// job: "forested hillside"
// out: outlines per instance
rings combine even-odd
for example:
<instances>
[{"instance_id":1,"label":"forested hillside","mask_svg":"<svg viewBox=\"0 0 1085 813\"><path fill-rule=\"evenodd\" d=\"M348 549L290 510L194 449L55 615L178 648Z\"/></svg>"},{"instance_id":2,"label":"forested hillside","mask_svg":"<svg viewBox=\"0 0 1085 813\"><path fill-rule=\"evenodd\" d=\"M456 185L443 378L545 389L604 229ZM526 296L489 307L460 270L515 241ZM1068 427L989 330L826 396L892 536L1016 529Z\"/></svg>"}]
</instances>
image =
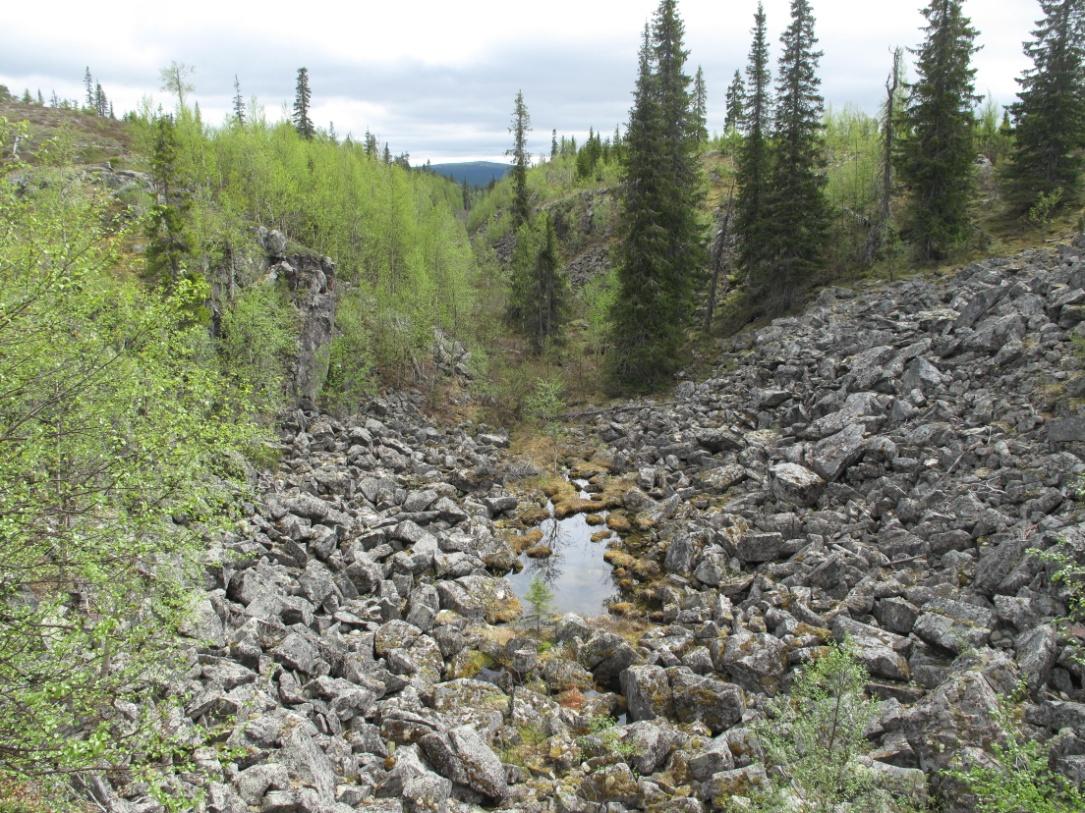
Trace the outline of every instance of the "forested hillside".
<instances>
[{"instance_id":1,"label":"forested hillside","mask_svg":"<svg viewBox=\"0 0 1085 813\"><path fill-rule=\"evenodd\" d=\"M123 110L86 67L80 100L0 89L0 813L103 810L113 813L219 813L752 811L1071 813L1085 806L1085 534L1080 507L1085 460L1085 0L1039 0L1016 101L1004 107L976 90L976 53L985 43L963 0L927 0L918 34L886 55L877 109L825 101L816 2L789 0L787 19L769 21L763 6L734 25L750 32L747 56L718 88L699 65L678 0L662 0L629 50L631 107L622 123L583 121L575 137L532 119L533 87L507 88L508 163L412 164L367 129L360 141L314 122L321 77L299 67L280 121L235 88L225 120L205 121L189 64L172 61L158 77L168 102ZM708 120L713 97L726 102L722 121Z\"/></svg>"}]
</instances>

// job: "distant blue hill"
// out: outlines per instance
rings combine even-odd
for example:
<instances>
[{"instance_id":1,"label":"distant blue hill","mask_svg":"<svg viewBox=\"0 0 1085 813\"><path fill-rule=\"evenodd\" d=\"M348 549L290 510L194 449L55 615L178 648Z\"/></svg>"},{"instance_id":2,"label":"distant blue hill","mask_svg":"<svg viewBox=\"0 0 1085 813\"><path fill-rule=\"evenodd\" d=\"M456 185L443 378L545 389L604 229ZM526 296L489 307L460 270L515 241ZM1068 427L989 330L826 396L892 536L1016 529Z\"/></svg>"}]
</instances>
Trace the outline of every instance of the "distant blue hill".
<instances>
[{"instance_id":1,"label":"distant blue hill","mask_svg":"<svg viewBox=\"0 0 1085 813\"><path fill-rule=\"evenodd\" d=\"M462 184L465 179L468 185L474 187L485 187L492 181L497 181L504 177L511 169L510 165L492 162L478 161L472 162L439 164L431 165L430 169L434 172Z\"/></svg>"}]
</instances>

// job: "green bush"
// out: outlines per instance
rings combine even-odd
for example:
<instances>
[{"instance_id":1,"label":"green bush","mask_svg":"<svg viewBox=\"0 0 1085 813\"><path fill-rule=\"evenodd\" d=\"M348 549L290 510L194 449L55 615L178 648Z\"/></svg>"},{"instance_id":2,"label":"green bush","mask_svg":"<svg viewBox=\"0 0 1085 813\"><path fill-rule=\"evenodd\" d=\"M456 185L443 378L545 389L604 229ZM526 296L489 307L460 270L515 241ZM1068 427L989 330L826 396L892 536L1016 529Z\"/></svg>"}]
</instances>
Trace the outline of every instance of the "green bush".
<instances>
[{"instance_id":1,"label":"green bush","mask_svg":"<svg viewBox=\"0 0 1085 813\"><path fill-rule=\"evenodd\" d=\"M173 664L175 629L188 607L190 581L207 534L219 526L238 482L227 461L260 437L247 404L222 376L207 330L189 322L192 291L180 286L168 298L145 291L134 275L115 273L127 235L114 232L107 202L58 173L36 188L22 194L0 179L0 540L0 778L15 781L105 769L126 762L162 733L161 721L120 719L118 710L129 700L148 710L148 678L165 678Z\"/></svg>"},{"instance_id":2,"label":"green bush","mask_svg":"<svg viewBox=\"0 0 1085 813\"><path fill-rule=\"evenodd\" d=\"M858 759L871 749L864 733L877 711L877 703L866 697L864 688L869 676L845 644L831 647L801 670L789 694L776 698L770 707L770 717L756 728L766 768L774 779L772 787L757 799L755 809L767 812L786 809L785 796L795 795L806 805L805 810L827 813L845 808L858 811L900 811L912 809L910 800L895 797L891 791L878 786L871 774L859 764Z\"/></svg>"},{"instance_id":3,"label":"green bush","mask_svg":"<svg viewBox=\"0 0 1085 813\"><path fill-rule=\"evenodd\" d=\"M1079 813L1085 809L1085 794L1082 789L1051 769L1048 754L1044 745L1028 737L1021 729L1019 721L1020 710L1006 704L999 719L1006 733L1003 741L992 746L989 754L991 762L977 762L947 771L949 776L961 782L975 798L977 813Z\"/></svg>"},{"instance_id":4,"label":"green bush","mask_svg":"<svg viewBox=\"0 0 1085 813\"><path fill-rule=\"evenodd\" d=\"M248 393L257 412L269 416L278 413L285 404L287 370L291 358L297 351L296 313L279 288L269 284L257 284L244 289L222 316L219 346L225 369L235 380L243 391Z\"/></svg>"},{"instance_id":5,"label":"green bush","mask_svg":"<svg viewBox=\"0 0 1085 813\"><path fill-rule=\"evenodd\" d=\"M523 408L524 418L537 423L550 424L565 408L565 403L563 395L564 385L559 377L537 378L531 391L524 399Z\"/></svg>"},{"instance_id":6,"label":"green bush","mask_svg":"<svg viewBox=\"0 0 1085 813\"><path fill-rule=\"evenodd\" d=\"M365 298L356 290L352 290L340 299L336 319L336 332L329 350L328 373L321 396L322 405L334 412L345 415L354 412L366 398L376 391L371 378L371 362L372 356L369 330L365 322L364 315L367 310Z\"/></svg>"}]
</instances>

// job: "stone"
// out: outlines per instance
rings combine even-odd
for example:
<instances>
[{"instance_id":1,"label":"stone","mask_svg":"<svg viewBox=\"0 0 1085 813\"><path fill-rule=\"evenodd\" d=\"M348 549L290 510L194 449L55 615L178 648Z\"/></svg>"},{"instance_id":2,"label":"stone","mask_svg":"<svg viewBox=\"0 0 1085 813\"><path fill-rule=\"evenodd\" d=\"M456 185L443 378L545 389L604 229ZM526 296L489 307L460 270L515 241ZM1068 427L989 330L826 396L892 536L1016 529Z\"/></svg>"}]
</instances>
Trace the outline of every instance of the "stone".
<instances>
[{"instance_id":1,"label":"stone","mask_svg":"<svg viewBox=\"0 0 1085 813\"><path fill-rule=\"evenodd\" d=\"M1054 627L1048 623L1028 631L1022 632L1015 641L1016 659L1031 691L1036 692L1046 685L1049 681L1058 656L1058 636Z\"/></svg>"},{"instance_id":2,"label":"stone","mask_svg":"<svg viewBox=\"0 0 1085 813\"><path fill-rule=\"evenodd\" d=\"M510 513L516 509L518 502L516 497L509 495L503 495L494 497L487 497L482 500L492 518L495 518Z\"/></svg>"},{"instance_id":3,"label":"stone","mask_svg":"<svg viewBox=\"0 0 1085 813\"><path fill-rule=\"evenodd\" d=\"M699 473L697 479L703 487L721 495L748 477L748 473L745 467L739 464L729 464L727 465L706 470Z\"/></svg>"},{"instance_id":4,"label":"stone","mask_svg":"<svg viewBox=\"0 0 1085 813\"><path fill-rule=\"evenodd\" d=\"M673 697L666 671L658 665L630 666L620 674L620 686L627 703L629 719L633 721L650 720L660 717L668 718L674 715Z\"/></svg>"},{"instance_id":5,"label":"stone","mask_svg":"<svg viewBox=\"0 0 1085 813\"><path fill-rule=\"evenodd\" d=\"M324 752L303 728L297 727L284 736L280 759L288 772L294 787L310 788L316 791L321 801L329 804L335 801L336 775L333 765Z\"/></svg>"},{"instance_id":6,"label":"stone","mask_svg":"<svg viewBox=\"0 0 1085 813\"><path fill-rule=\"evenodd\" d=\"M704 797L711 800L726 799L733 797L749 796L753 792L768 786L768 778L763 766L759 764L753 764L745 767L722 771L714 775L705 783Z\"/></svg>"},{"instance_id":7,"label":"stone","mask_svg":"<svg viewBox=\"0 0 1085 813\"><path fill-rule=\"evenodd\" d=\"M810 466L824 481L832 482L838 479L861 455L864 444L865 428L860 424L852 424L835 434L817 442L810 452L808 460Z\"/></svg>"},{"instance_id":8,"label":"stone","mask_svg":"<svg viewBox=\"0 0 1085 813\"><path fill-rule=\"evenodd\" d=\"M742 631L731 635L723 643L722 650L713 658L718 671L727 675L737 684L748 691L773 695L780 690L783 677L788 667L788 658L785 644L772 635Z\"/></svg>"},{"instance_id":9,"label":"stone","mask_svg":"<svg viewBox=\"0 0 1085 813\"><path fill-rule=\"evenodd\" d=\"M770 471L772 492L775 497L783 502L801 506L812 506L816 504L824 490L826 483L817 473L795 463L783 463L772 466Z\"/></svg>"},{"instance_id":10,"label":"stone","mask_svg":"<svg viewBox=\"0 0 1085 813\"><path fill-rule=\"evenodd\" d=\"M1085 443L1085 416L1074 416L1051 421L1048 425L1048 441L1053 444Z\"/></svg>"},{"instance_id":11,"label":"stone","mask_svg":"<svg viewBox=\"0 0 1085 813\"><path fill-rule=\"evenodd\" d=\"M467 726L461 726L444 733L434 733L421 738L420 744L430 762L440 774L451 780L456 784L468 787L495 802L500 802L508 796L508 787L502 763L474 728Z\"/></svg>"},{"instance_id":12,"label":"stone","mask_svg":"<svg viewBox=\"0 0 1085 813\"><path fill-rule=\"evenodd\" d=\"M1003 734L997 722L999 711L999 695L986 679L975 671L966 671L953 676L917 703L903 718L903 729L919 760L919 767L926 772L942 770L952 764L957 753L965 747L972 746L988 749Z\"/></svg>"},{"instance_id":13,"label":"stone","mask_svg":"<svg viewBox=\"0 0 1085 813\"><path fill-rule=\"evenodd\" d=\"M679 737L673 729L651 721L643 720L621 728L621 744L633 754L628 759L628 764L642 776L648 776L663 768L674 749Z\"/></svg>"},{"instance_id":14,"label":"stone","mask_svg":"<svg viewBox=\"0 0 1085 813\"><path fill-rule=\"evenodd\" d=\"M296 632L291 632L272 652L273 656L288 669L308 674L314 674L317 669L318 650L306 637Z\"/></svg>"},{"instance_id":15,"label":"stone","mask_svg":"<svg viewBox=\"0 0 1085 813\"><path fill-rule=\"evenodd\" d=\"M910 634L920 613L918 607L900 596L881 599L876 601L874 607L874 615L880 625L891 632L901 635L906 635Z\"/></svg>"},{"instance_id":16,"label":"stone","mask_svg":"<svg viewBox=\"0 0 1085 813\"><path fill-rule=\"evenodd\" d=\"M742 691L738 686L719 680L714 677L698 675L692 672L687 666L668 668L667 674L672 690L675 717L680 723L703 722L715 735L739 723L745 711L745 704Z\"/></svg>"},{"instance_id":17,"label":"stone","mask_svg":"<svg viewBox=\"0 0 1085 813\"><path fill-rule=\"evenodd\" d=\"M743 563L754 564L768 562L781 558L785 548L785 541L781 533L759 533L751 532L740 538L736 545L736 555Z\"/></svg>"},{"instance_id":18,"label":"stone","mask_svg":"<svg viewBox=\"0 0 1085 813\"><path fill-rule=\"evenodd\" d=\"M284 790L290 787L290 777L286 767L278 763L264 763L255 765L240 772L234 780L234 785L241 799L248 805L258 805L269 790Z\"/></svg>"},{"instance_id":19,"label":"stone","mask_svg":"<svg viewBox=\"0 0 1085 813\"><path fill-rule=\"evenodd\" d=\"M687 764L687 769L691 778L696 781L702 782L708 780L714 775L731 770L735 767L734 759L725 736L719 736L710 741L706 749L689 758Z\"/></svg>"},{"instance_id":20,"label":"stone","mask_svg":"<svg viewBox=\"0 0 1085 813\"><path fill-rule=\"evenodd\" d=\"M623 762L600 768L587 775L580 783L579 794L589 802L602 803L610 803L638 808L641 796L637 782L629 766Z\"/></svg>"},{"instance_id":21,"label":"stone","mask_svg":"<svg viewBox=\"0 0 1085 813\"><path fill-rule=\"evenodd\" d=\"M578 650L577 657L580 663L589 670L600 684L615 688L619 688L619 678L622 672L633 664L638 658L636 652L629 643L616 634L598 629Z\"/></svg>"},{"instance_id":22,"label":"stone","mask_svg":"<svg viewBox=\"0 0 1085 813\"><path fill-rule=\"evenodd\" d=\"M938 599L924 606L924 611L918 618L914 627L914 633L923 640L947 650L958 653L967 648L975 648L983 646L988 640L995 617L993 612L977 606L950 599Z\"/></svg>"},{"instance_id":23,"label":"stone","mask_svg":"<svg viewBox=\"0 0 1085 813\"><path fill-rule=\"evenodd\" d=\"M742 439L732 431L722 428L703 428L694 430L694 435L698 444L703 448L712 453L717 453L727 451L735 451L742 448Z\"/></svg>"},{"instance_id":24,"label":"stone","mask_svg":"<svg viewBox=\"0 0 1085 813\"><path fill-rule=\"evenodd\" d=\"M839 614L833 621L832 630L834 637L837 641L849 641L856 658L861 662L871 675L898 681L909 681L911 676L906 654L911 649L909 639L873 626L861 623Z\"/></svg>"}]
</instances>

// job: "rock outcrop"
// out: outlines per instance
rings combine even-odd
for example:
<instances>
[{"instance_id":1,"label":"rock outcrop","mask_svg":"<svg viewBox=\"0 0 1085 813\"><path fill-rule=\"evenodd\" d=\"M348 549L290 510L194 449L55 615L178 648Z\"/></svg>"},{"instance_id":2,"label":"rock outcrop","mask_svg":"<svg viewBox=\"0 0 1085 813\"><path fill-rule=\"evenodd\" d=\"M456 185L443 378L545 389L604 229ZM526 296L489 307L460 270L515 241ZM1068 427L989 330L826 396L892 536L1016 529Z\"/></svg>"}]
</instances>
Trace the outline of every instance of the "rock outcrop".
<instances>
[{"instance_id":1,"label":"rock outcrop","mask_svg":"<svg viewBox=\"0 0 1085 813\"><path fill-rule=\"evenodd\" d=\"M1085 467L1073 339L1085 337L1085 263L1080 246L973 264L951 278L905 280L885 287L824 291L807 311L729 340L714 378L680 384L672 402L631 402L592 416L582 434L601 446L611 474L639 484L624 501L638 529L635 554L656 566L630 569L624 597L650 623L623 629L566 615L555 626L547 649L514 625L520 605L502 575L517 562L496 523L517 507L504 482L524 470L505 459L507 438L484 429L434 427L406 396L373 402L362 417L343 422L300 410L283 425L283 467L262 479L247 523L218 547L205 598L185 628L191 644L191 669L171 692L186 699L184 724L216 727L241 757L177 778L183 793L204 789L207 811L394 811L710 811L721 796L740 795L767 781L751 726L828 642L847 639L870 675L869 691L881 703L864 769L915 794L942 793L947 809L967 809L938 771L999 739L998 703L1025 684L1025 719L1032 735L1056 743L1055 766L1071 777L1085 772L1085 674L1058 619L1067 609L1049 565L1033 554L1063 539L1085 548L1085 529L1073 497ZM118 786L115 810L152 810L143 787ZM331 296L315 274L297 285L315 297Z\"/></svg>"}]
</instances>

